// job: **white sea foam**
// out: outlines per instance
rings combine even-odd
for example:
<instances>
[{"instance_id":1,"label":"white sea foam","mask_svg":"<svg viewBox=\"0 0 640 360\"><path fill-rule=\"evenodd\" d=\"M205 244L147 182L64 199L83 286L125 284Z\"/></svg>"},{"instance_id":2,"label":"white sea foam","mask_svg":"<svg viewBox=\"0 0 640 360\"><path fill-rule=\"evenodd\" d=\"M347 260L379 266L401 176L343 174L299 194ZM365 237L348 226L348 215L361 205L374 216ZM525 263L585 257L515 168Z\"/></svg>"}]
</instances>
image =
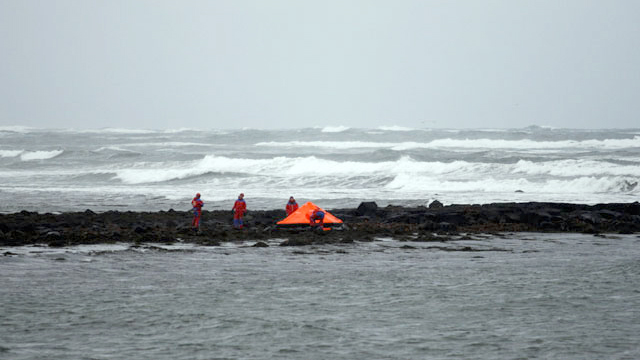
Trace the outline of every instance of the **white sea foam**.
<instances>
[{"instance_id":1,"label":"white sea foam","mask_svg":"<svg viewBox=\"0 0 640 360\"><path fill-rule=\"evenodd\" d=\"M93 151L98 152L113 151L118 152L133 153L140 154L140 153L135 151L123 148L119 146L104 146L106 147L101 147Z\"/></svg>"},{"instance_id":2,"label":"white sea foam","mask_svg":"<svg viewBox=\"0 0 640 360\"><path fill-rule=\"evenodd\" d=\"M397 145L397 143L368 142L356 141L298 141L276 142L260 142L255 144L255 146L276 147L312 147L323 148L344 149L367 148L391 148Z\"/></svg>"},{"instance_id":3,"label":"white sea foam","mask_svg":"<svg viewBox=\"0 0 640 360\"><path fill-rule=\"evenodd\" d=\"M27 133L32 131L36 129L35 128L23 126L19 126L15 125L17 126L0 126L0 132L24 133Z\"/></svg>"},{"instance_id":4,"label":"white sea foam","mask_svg":"<svg viewBox=\"0 0 640 360\"><path fill-rule=\"evenodd\" d=\"M122 128L101 128L103 129L87 130L82 130L85 132L110 133L119 134L152 134L158 132L157 130L145 129Z\"/></svg>"},{"instance_id":5,"label":"white sea foam","mask_svg":"<svg viewBox=\"0 0 640 360\"><path fill-rule=\"evenodd\" d=\"M325 126L321 131L321 132L328 133L332 133L343 132L350 129L349 127L343 126Z\"/></svg>"},{"instance_id":6,"label":"white sea foam","mask_svg":"<svg viewBox=\"0 0 640 360\"><path fill-rule=\"evenodd\" d=\"M23 150L0 150L0 158L5 157L16 157L23 153L25 151Z\"/></svg>"},{"instance_id":7,"label":"white sea foam","mask_svg":"<svg viewBox=\"0 0 640 360\"><path fill-rule=\"evenodd\" d=\"M401 192L479 192L513 193L518 190L528 194L573 194L614 193L629 192L638 193L638 186L628 180L617 177L583 177L567 179L546 179L537 181L527 178L506 178L488 177L483 179L462 181L458 179L446 179L423 176L413 176L402 173L384 187Z\"/></svg>"},{"instance_id":8,"label":"white sea foam","mask_svg":"<svg viewBox=\"0 0 640 360\"><path fill-rule=\"evenodd\" d=\"M598 148L609 149L640 148L640 136L636 136L632 139L611 139L597 140L595 139L578 141L574 140L552 141L536 141L528 139L516 140L490 139L437 139L426 143L412 142L403 142L399 143L383 142L341 141L315 141L261 142L254 144L258 146L281 147L301 147L299 146L340 149L361 148L387 148L398 151L425 148L423 149L436 148L483 149L517 149L522 150L567 149L574 148L581 149Z\"/></svg>"},{"instance_id":9,"label":"white sea foam","mask_svg":"<svg viewBox=\"0 0 640 360\"><path fill-rule=\"evenodd\" d=\"M162 132L170 134L185 132L197 132L198 130L194 128L177 128L175 129L167 129Z\"/></svg>"},{"instance_id":10,"label":"white sea foam","mask_svg":"<svg viewBox=\"0 0 640 360\"><path fill-rule=\"evenodd\" d=\"M636 136L632 139L610 139L598 140L594 139L578 141L574 140L550 141L536 141L528 139L516 140L492 139L439 139L429 142L425 147L438 147L496 149L556 149L579 148L604 148L608 149L627 148L633 148L640 147L640 136ZM423 147L422 144L415 144L414 147Z\"/></svg>"},{"instance_id":11,"label":"white sea foam","mask_svg":"<svg viewBox=\"0 0 640 360\"><path fill-rule=\"evenodd\" d=\"M132 143L120 144L120 146L133 147L183 147L192 146L209 147L213 145L211 144L199 142L187 142L169 141L167 142L142 142Z\"/></svg>"},{"instance_id":12,"label":"white sea foam","mask_svg":"<svg viewBox=\"0 0 640 360\"><path fill-rule=\"evenodd\" d=\"M536 162L521 160L513 166L512 173L517 173L529 175L547 175L563 177L590 176L621 176L640 177L640 166L634 165L622 165L609 162L579 159L567 159L554 161Z\"/></svg>"},{"instance_id":13,"label":"white sea foam","mask_svg":"<svg viewBox=\"0 0 640 360\"><path fill-rule=\"evenodd\" d=\"M442 162L421 162L405 156L395 161L371 162L335 161L313 157L278 157L267 159L232 158L211 155L197 161L185 162L161 165L141 164L136 168L117 170L115 178L127 184L157 183L190 178L207 174L210 185L214 182L220 186L227 184L243 184L240 186L316 188L318 192L354 188L381 187L401 193L421 191L456 191L511 192L522 190L528 193L561 192L581 193L598 192L638 192L637 183L640 171L636 166L584 160L580 161L561 160L536 163L525 161L508 164L460 161Z\"/></svg>"},{"instance_id":14,"label":"white sea foam","mask_svg":"<svg viewBox=\"0 0 640 360\"><path fill-rule=\"evenodd\" d=\"M196 191L206 193L208 201L218 201L219 206L243 191L267 206L291 195L313 201L317 199L335 199L340 206L355 206L363 199L438 199L444 202L533 201L560 201L592 203L596 201L619 202L635 201L640 193L640 136L630 131L532 131L527 136L522 130L498 132L494 130L481 133L475 130L419 130L423 137L412 131L352 129L336 136L320 135L321 127L314 130L233 131L231 136L219 137L215 131L191 132L187 129L167 130L119 133L100 130L90 133L54 130L28 132L28 136L14 132L1 132L0 168L0 211L18 211L25 208L56 210L97 206L105 209L122 204L157 209L188 201ZM397 157L381 149L400 151L409 149L411 154ZM58 146L67 142L73 151L67 155ZM16 163L14 159L35 160ZM132 150L137 156L126 156ZM96 156L100 151L109 156ZM32 202L24 206L24 199ZM322 139L343 141L317 141Z\"/></svg>"},{"instance_id":15,"label":"white sea foam","mask_svg":"<svg viewBox=\"0 0 640 360\"><path fill-rule=\"evenodd\" d=\"M378 127L379 130L388 131L413 131L416 129L406 127L396 126L382 126Z\"/></svg>"},{"instance_id":16,"label":"white sea foam","mask_svg":"<svg viewBox=\"0 0 640 360\"><path fill-rule=\"evenodd\" d=\"M60 155L65 151L63 150L55 150L51 151L27 151L23 152L20 156L21 160L26 161L51 159Z\"/></svg>"}]
</instances>

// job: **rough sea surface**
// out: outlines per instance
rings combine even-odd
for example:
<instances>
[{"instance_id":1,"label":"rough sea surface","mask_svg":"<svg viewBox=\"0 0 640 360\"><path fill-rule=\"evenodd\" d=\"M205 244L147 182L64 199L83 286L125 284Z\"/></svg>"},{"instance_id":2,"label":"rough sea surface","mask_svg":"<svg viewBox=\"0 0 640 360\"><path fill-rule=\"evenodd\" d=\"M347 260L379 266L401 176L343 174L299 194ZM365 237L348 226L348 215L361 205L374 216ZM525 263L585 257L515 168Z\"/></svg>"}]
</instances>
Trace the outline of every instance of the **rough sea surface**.
<instances>
[{"instance_id":1,"label":"rough sea surface","mask_svg":"<svg viewBox=\"0 0 640 360\"><path fill-rule=\"evenodd\" d=\"M210 248L179 245L158 247L121 245L85 246L59 249L24 247L1 250L16 254L0 257L0 325L0 359L462 359L640 359L640 238L635 235L607 236L522 233L443 243L400 242L389 239L340 246L255 248L236 244Z\"/></svg>"},{"instance_id":2,"label":"rough sea surface","mask_svg":"<svg viewBox=\"0 0 640 360\"><path fill-rule=\"evenodd\" d=\"M282 239L273 239L265 249L228 241L221 246L124 244L54 248L39 246L0 248L0 330L0 359L579 359L639 359L640 353L640 240L637 235L519 234L470 235L469 240L440 243L402 242L387 238L336 246L278 247ZM188 210L194 193L201 192L207 209L229 209L239 192L245 193L249 209L281 209L291 194L301 203L312 201L327 209L357 207L361 201L375 201L380 205L424 205L437 199L444 204L543 201L593 204L638 201L640 170L640 130L582 130L535 127L506 130L469 130L329 127L292 130L213 130L39 129L0 126L0 212L35 211L39 212L92 211Z\"/></svg>"},{"instance_id":3,"label":"rough sea surface","mask_svg":"<svg viewBox=\"0 0 640 360\"><path fill-rule=\"evenodd\" d=\"M201 192L207 209L230 209L238 194L243 191L250 210L283 208L289 196L295 196L300 204L310 200L325 208L357 207L361 201L374 200L379 204L423 205L437 199L444 204L539 201L583 203L587 204L637 201L640 194L640 130L584 130L535 127L505 130L408 129L397 127L384 127L376 129L351 129L344 127L333 127L286 130L140 130L110 129L94 130L0 127L0 212L30 211L137 210L187 210L194 193Z\"/></svg>"}]
</instances>

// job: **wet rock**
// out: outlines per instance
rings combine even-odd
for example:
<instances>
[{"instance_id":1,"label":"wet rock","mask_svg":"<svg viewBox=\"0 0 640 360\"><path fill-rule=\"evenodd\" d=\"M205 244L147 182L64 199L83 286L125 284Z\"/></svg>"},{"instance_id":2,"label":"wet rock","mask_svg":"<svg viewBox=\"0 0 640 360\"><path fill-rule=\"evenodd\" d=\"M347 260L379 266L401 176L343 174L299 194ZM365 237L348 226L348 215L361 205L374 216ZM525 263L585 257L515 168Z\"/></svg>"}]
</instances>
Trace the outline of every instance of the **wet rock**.
<instances>
[{"instance_id":1,"label":"wet rock","mask_svg":"<svg viewBox=\"0 0 640 360\"><path fill-rule=\"evenodd\" d=\"M232 215L228 210L204 211L200 235L194 234L190 226L192 213L185 211L137 212L108 211L104 213L78 212L55 214L39 214L25 211L11 214L0 214L0 245L11 246L50 242L55 246L65 246L71 244L90 244L119 241L138 242L171 243L179 237L185 241L197 243L212 239L219 241L261 241L274 238L288 238L285 244L296 245L338 243L343 239L354 241L369 241L376 237L422 237L424 242L429 239L428 233L439 233L446 234L455 231L474 233L512 231L551 231L601 233L630 233L640 231L640 203L619 203L591 205L559 203L502 203L478 205L443 205L435 200L430 206L406 207L390 205L380 209L374 202L362 202L358 209L338 209L330 211L344 220L346 225L342 231L312 232L306 227L288 232L274 227L275 223L284 217L284 210L252 211L251 226L239 232L231 229ZM64 238L61 242L57 234Z\"/></svg>"},{"instance_id":2,"label":"wet rock","mask_svg":"<svg viewBox=\"0 0 640 360\"><path fill-rule=\"evenodd\" d=\"M52 238L47 240L47 245L50 247L63 247L68 245L67 241L61 237L54 237Z\"/></svg>"},{"instance_id":3,"label":"wet rock","mask_svg":"<svg viewBox=\"0 0 640 360\"><path fill-rule=\"evenodd\" d=\"M376 212L378 209L378 205L374 202L361 202L357 209L356 210L356 214L359 216L375 216Z\"/></svg>"},{"instance_id":4,"label":"wet rock","mask_svg":"<svg viewBox=\"0 0 640 360\"><path fill-rule=\"evenodd\" d=\"M62 236L60 232L54 231L48 231L44 236L44 238L45 242L49 242L61 240L62 238Z\"/></svg>"},{"instance_id":5,"label":"wet rock","mask_svg":"<svg viewBox=\"0 0 640 360\"><path fill-rule=\"evenodd\" d=\"M435 209L442 208L443 206L443 205L440 201L436 200L435 200L429 204L428 208L431 209Z\"/></svg>"},{"instance_id":6,"label":"wet rock","mask_svg":"<svg viewBox=\"0 0 640 360\"><path fill-rule=\"evenodd\" d=\"M207 239L202 241L198 244L205 246L219 246L222 244L218 241L213 239Z\"/></svg>"},{"instance_id":7,"label":"wet rock","mask_svg":"<svg viewBox=\"0 0 640 360\"><path fill-rule=\"evenodd\" d=\"M284 241L279 244L279 246L303 246L310 245L313 243L311 238L292 238Z\"/></svg>"},{"instance_id":8,"label":"wet rock","mask_svg":"<svg viewBox=\"0 0 640 360\"><path fill-rule=\"evenodd\" d=\"M264 242L260 241L258 242L257 243L252 246L254 247L269 247L269 245Z\"/></svg>"},{"instance_id":9,"label":"wet rock","mask_svg":"<svg viewBox=\"0 0 640 360\"><path fill-rule=\"evenodd\" d=\"M583 212L577 217L581 220L591 224L600 224L601 222L601 218L597 213L589 212Z\"/></svg>"},{"instance_id":10,"label":"wet rock","mask_svg":"<svg viewBox=\"0 0 640 360\"><path fill-rule=\"evenodd\" d=\"M608 220L610 220L622 217L623 214L619 212L615 211L607 210L601 210L597 212L597 215L602 218Z\"/></svg>"},{"instance_id":11,"label":"wet rock","mask_svg":"<svg viewBox=\"0 0 640 360\"><path fill-rule=\"evenodd\" d=\"M447 231L452 231L457 229L457 225L446 222L441 222L437 224L437 228L438 230Z\"/></svg>"},{"instance_id":12,"label":"wet rock","mask_svg":"<svg viewBox=\"0 0 640 360\"><path fill-rule=\"evenodd\" d=\"M135 227L133 231L137 234L142 234L148 231L147 230L147 229L139 225Z\"/></svg>"}]
</instances>

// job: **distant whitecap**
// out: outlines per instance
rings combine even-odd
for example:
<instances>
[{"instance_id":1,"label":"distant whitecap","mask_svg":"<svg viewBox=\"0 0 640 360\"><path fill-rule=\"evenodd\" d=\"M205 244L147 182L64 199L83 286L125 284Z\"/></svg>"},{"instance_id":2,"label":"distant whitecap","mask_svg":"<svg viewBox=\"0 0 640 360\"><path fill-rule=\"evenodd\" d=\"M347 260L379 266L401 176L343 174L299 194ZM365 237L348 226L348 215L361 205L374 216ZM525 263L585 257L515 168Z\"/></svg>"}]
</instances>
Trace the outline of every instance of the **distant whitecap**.
<instances>
[{"instance_id":1,"label":"distant whitecap","mask_svg":"<svg viewBox=\"0 0 640 360\"><path fill-rule=\"evenodd\" d=\"M321 131L321 132L328 133L334 133L343 132L350 129L349 127L343 126L325 126Z\"/></svg>"},{"instance_id":2,"label":"distant whitecap","mask_svg":"<svg viewBox=\"0 0 640 360\"><path fill-rule=\"evenodd\" d=\"M50 159L56 157L60 155L65 151L63 150L55 150L51 151L31 151L23 152L20 156L22 161L41 160L45 160Z\"/></svg>"}]
</instances>

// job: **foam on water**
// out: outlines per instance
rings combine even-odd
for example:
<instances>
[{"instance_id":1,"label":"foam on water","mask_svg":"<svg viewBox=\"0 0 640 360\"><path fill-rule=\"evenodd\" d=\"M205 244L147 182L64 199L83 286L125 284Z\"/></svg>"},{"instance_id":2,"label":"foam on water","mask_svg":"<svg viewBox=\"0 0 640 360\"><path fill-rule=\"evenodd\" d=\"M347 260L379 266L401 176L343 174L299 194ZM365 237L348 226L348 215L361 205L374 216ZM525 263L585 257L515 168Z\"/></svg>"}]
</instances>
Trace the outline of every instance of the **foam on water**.
<instances>
[{"instance_id":1,"label":"foam on water","mask_svg":"<svg viewBox=\"0 0 640 360\"><path fill-rule=\"evenodd\" d=\"M639 191L640 168L640 138L635 131L588 131L532 128L511 130L500 129L446 130L429 129L413 131L391 127L377 129L343 129L339 132L323 132L326 128L268 131L264 130L194 131L190 129L150 130L105 129L84 131L29 129L22 132L4 132L0 157L0 211L19 211L23 208L56 211L58 205L83 210L90 204L107 204L126 208L165 209L190 200L192 193L201 192L210 201L232 201L241 190L254 199L251 206L279 207L283 197L302 196L309 200L331 199L328 204L356 206L360 200L376 200L403 203L437 198L446 203L468 201L475 203L499 201L562 201L592 203L596 201L619 202L634 201Z\"/></svg>"},{"instance_id":2,"label":"foam on water","mask_svg":"<svg viewBox=\"0 0 640 360\"><path fill-rule=\"evenodd\" d=\"M399 126L381 126L377 128L384 131L414 131L416 130L411 128Z\"/></svg>"},{"instance_id":3,"label":"foam on water","mask_svg":"<svg viewBox=\"0 0 640 360\"><path fill-rule=\"evenodd\" d=\"M24 150L0 150L0 157L16 157L24 153Z\"/></svg>"},{"instance_id":4,"label":"foam on water","mask_svg":"<svg viewBox=\"0 0 640 360\"><path fill-rule=\"evenodd\" d=\"M321 132L328 133L336 133L343 132L350 129L349 127L343 126L327 126L323 128L322 128Z\"/></svg>"},{"instance_id":5,"label":"foam on water","mask_svg":"<svg viewBox=\"0 0 640 360\"><path fill-rule=\"evenodd\" d=\"M50 151L26 151L21 153L20 156L21 160L25 161L40 160L44 160L51 159L60 155L65 151L63 150L54 150Z\"/></svg>"},{"instance_id":6,"label":"foam on water","mask_svg":"<svg viewBox=\"0 0 640 360\"><path fill-rule=\"evenodd\" d=\"M587 140L579 141L575 140L553 141L536 141L527 139L517 140L485 139L453 139L447 138L434 140L426 143L414 142L404 142L400 143L380 142L346 141L311 141L261 142L254 144L258 146L281 147L312 147L342 149L361 148L387 148L398 151L413 149L450 148L473 149L519 149L523 150L540 149L599 149L597 148L609 149L640 148L640 136L636 136L632 139L619 139Z\"/></svg>"},{"instance_id":7,"label":"foam on water","mask_svg":"<svg viewBox=\"0 0 640 360\"><path fill-rule=\"evenodd\" d=\"M34 128L23 126L0 126L0 133L4 132L17 133L27 133L33 130L34 130Z\"/></svg>"}]
</instances>

